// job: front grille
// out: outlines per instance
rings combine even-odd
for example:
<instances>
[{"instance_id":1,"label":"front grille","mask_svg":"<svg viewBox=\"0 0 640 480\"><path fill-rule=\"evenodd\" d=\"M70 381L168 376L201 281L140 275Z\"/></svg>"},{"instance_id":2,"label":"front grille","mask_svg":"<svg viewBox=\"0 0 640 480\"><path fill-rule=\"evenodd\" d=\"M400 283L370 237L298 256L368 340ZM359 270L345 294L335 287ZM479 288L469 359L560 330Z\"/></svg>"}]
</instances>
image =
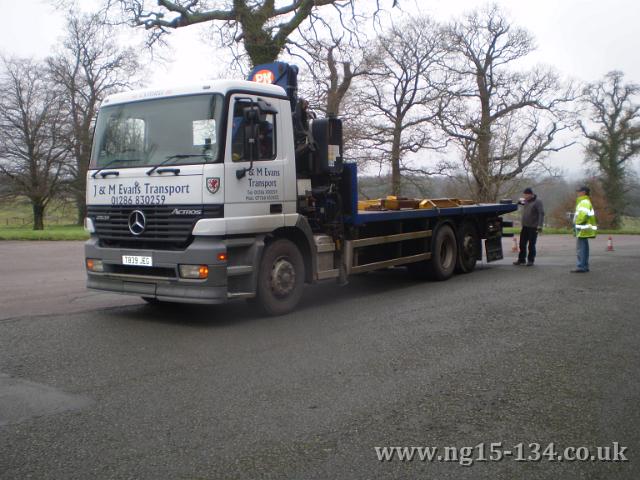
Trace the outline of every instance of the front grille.
<instances>
[{"instance_id":1,"label":"front grille","mask_svg":"<svg viewBox=\"0 0 640 480\"><path fill-rule=\"evenodd\" d=\"M129 275L136 275L154 277L173 278L177 277L175 268L155 267L144 267L138 266L118 265L114 264L107 266L107 273L111 273Z\"/></svg>"},{"instance_id":2,"label":"front grille","mask_svg":"<svg viewBox=\"0 0 640 480\"><path fill-rule=\"evenodd\" d=\"M192 240L191 232L197 220L204 218L224 218L224 204L214 204L212 205L181 205L159 206L88 206L88 216L93 220L97 236L103 246L128 248L175 249L184 249ZM139 210L144 214L146 221L145 230L139 235L133 235L129 228L129 217L134 210ZM183 215L177 215L172 212L176 210L199 210L201 214Z\"/></svg>"}]
</instances>

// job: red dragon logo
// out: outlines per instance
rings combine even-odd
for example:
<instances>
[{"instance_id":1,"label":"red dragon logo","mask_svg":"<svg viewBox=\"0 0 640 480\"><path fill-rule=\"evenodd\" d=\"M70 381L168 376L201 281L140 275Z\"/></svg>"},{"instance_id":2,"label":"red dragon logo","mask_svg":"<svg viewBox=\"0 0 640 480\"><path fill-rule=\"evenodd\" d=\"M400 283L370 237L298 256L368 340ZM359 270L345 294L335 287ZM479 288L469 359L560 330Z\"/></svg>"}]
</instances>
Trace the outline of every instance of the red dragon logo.
<instances>
[{"instance_id":1,"label":"red dragon logo","mask_svg":"<svg viewBox=\"0 0 640 480\"><path fill-rule=\"evenodd\" d=\"M220 185L220 178L218 177L208 177L206 180L207 188L210 193L213 194L217 193L219 189Z\"/></svg>"}]
</instances>

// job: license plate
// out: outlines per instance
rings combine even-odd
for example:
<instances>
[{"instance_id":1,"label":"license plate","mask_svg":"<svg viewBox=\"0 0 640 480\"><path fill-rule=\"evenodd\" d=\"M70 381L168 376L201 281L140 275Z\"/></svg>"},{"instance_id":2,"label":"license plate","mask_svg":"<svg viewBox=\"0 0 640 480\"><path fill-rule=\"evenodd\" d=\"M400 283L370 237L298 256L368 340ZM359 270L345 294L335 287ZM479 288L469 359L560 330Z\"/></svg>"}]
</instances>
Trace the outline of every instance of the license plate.
<instances>
[{"instance_id":1,"label":"license plate","mask_svg":"<svg viewBox=\"0 0 640 480\"><path fill-rule=\"evenodd\" d=\"M122 265L145 266L152 266L152 256L139 256L123 255L122 258Z\"/></svg>"}]
</instances>

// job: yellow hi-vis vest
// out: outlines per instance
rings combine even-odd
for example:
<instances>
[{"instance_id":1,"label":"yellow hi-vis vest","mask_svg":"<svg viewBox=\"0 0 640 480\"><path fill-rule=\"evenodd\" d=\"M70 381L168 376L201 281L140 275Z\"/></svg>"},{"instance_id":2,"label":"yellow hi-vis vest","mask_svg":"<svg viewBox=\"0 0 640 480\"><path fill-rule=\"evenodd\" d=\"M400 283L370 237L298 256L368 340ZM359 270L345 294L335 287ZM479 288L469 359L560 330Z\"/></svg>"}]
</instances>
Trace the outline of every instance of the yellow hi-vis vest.
<instances>
[{"instance_id":1,"label":"yellow hi-vis vest","mask_svg":"<svg viewBox=\"0 0 640 480\"><path fill-rule=\"evenodd\" d=\"M591 202L589 196L581 196L577 198L575 215L574 216L574 224L576 237L581 238L592 238L596 237L597 227L595 213Z\"/></svg>"}]
</instances>

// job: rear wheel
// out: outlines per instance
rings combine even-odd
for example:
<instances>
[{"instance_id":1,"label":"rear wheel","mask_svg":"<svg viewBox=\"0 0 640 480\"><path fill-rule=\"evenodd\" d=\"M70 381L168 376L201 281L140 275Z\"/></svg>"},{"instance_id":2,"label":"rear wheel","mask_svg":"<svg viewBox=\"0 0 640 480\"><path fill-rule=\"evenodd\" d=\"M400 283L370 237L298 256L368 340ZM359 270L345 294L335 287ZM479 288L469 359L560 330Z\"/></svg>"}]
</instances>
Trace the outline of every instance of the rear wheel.
<instances>
[{"instance_id":1,"label":"rear wheel","mask_svg":"<svg viewBox=\"0 0 640 480\"><path fill-rule=\"evenodd\" d=\"M456 267L456 272L461 273L468 273L474 270L476 265L480 250L480 246L479 237L476 226L472 222L466 221L462 225L459 231L459 239L457 260Z\"/></svg>"},{"instance_id":2,"label":"rear wheel","mask_svg":"<svg viewBox=\"0 0 640 480\"><path fill-rule=\"evenodd\" d=\"M453 275L456 266L457 252L457 246L455 233L450 225L444 224L437 228L431 242L431 259L427 261L414 263L407 266L410 273L414 278L420 279L445 280L449 278Z\"/></svg>"},{"instance_id":3,"label":"rear wheel","mask_svg":"<svg viewBox=\"0 0 640 480\"><path fill-rule=\"evenodd\" d=\"M257 297L257 303L267 315L281 315L292 311L297 305L303 293L305 274L303 258L297 246L288 239L278 239L266 246L261 260L258 274Z\"/></svg>"},{"instance_id":4,"label":"rear wheel","mask_svg":"<svg viewBox=\"0 0 640 480\"><path fill-rule=\"evenodd\" d=\"M450 225L446 224L440 226L437 230L432 242L432 256L427 269L430 277L435 280L441 281L446 280L452 276L455 270L457 255L457 245L455 233Z\"/></svg>"}]
</instances>

